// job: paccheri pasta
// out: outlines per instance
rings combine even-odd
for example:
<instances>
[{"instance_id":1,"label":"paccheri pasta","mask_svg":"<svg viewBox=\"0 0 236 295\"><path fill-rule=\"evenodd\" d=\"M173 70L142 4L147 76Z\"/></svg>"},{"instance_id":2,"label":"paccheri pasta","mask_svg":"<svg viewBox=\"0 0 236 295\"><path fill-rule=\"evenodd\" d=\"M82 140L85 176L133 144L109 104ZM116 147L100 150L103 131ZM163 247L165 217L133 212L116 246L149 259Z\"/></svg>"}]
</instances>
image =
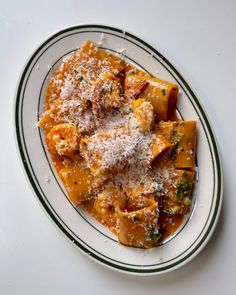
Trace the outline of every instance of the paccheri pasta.
<instances>
[{"instance_id":1,"label":"paccheri pasta","mask_svg":"<svg viewBox=\"0 0 236 295\"><path fill-rule=\"evenodd\" d=\"M68 193L68 197L75 206L81 206L99 221L110 229L117 236L120 243L130 246L145 248L155 247L177 230L191 206L195 175L194 169L195 165L196 121L183 121L176 116L176 106L178 91L177 85L158 79L126 62L121 56L110 53L95 46L91 41L87 41L82 48L64 57L59 67L53 71L46 93L44 104L44 112L39 123L40 128L44 131L46 144L53 163Z\"/></svg>"}]
</instances>

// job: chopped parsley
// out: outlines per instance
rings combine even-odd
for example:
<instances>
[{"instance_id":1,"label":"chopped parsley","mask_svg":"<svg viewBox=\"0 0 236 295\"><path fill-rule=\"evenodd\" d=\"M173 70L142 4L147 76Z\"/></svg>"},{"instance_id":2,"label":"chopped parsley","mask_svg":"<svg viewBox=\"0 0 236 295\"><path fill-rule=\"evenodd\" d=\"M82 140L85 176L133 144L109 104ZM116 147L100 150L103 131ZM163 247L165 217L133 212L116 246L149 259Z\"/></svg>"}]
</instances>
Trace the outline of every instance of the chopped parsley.
<instances>
[{"instance_id":1,"label":"chopped parsley","mask_svg":"<svg viewBox=\"0 0 236 295\"><path fill-rule=\"evenodd\" d=\"M193 183L192 183L191 179L187 178L187 173L184 173L182 177L180 179L178 183L176 191L176 195L179 200L182 200L187 197L190 198L191 198L191 194L192 188Z\"/></svg>"},{"instance_id":2,"label":"chopped parsley","mask_svg":"<svg viewBox=\"0 0 236 295\"><path fill-rule=\"evenodd\" d=\"M172 136L174 136L174 138L171 142L172 146L172 149L170 153L169 157L171 160L175 160L178 150L178 147L181 140L183 136L183 134L181 133L179 133L175 130L174 129L171 133Z\"/></svg>"},{"instance_id":3,"label":"chopped parsley","mask_svg":"<svg viewBox=\"0 0 236 295\"><path fill-rule=\"evenodd\" d=\"M159 230L155 227L151 227L150 232L150 237L151 241L155 242L155 243L159 240L160 236L161 235Z\"/></svg>"},{"instance_id":4,"label":"chopped parsley","mask_svg":"<svg viewBox=\"0 0 236 295\"><path fill-rule=\"evenodd\" d=\"M175 129L171 131L171 135L173 136L177 136L177 129L176 131Z\"/></svg>"},{"instance_id":5,"label":"chopped parsley","mask_svg":"<svg viewBox=\"0 0 236 295\"><path fill-rule=\"evenodd\" d=\"M102 87L101 90L101 94L104 94L102 95L106 94L111 91L111 89L107 87Z\"/></svg>"},{"instance_id":6,"label":"chopped parsley","mask_svg":"<svg viewBox=\"0 0 236 295\"><path fill-rule=\"evenodd\" d=\"M165 96L166 96L166 90L164 89L160 90L162 91L162 95Z\"/></svg>"}]
</instances>

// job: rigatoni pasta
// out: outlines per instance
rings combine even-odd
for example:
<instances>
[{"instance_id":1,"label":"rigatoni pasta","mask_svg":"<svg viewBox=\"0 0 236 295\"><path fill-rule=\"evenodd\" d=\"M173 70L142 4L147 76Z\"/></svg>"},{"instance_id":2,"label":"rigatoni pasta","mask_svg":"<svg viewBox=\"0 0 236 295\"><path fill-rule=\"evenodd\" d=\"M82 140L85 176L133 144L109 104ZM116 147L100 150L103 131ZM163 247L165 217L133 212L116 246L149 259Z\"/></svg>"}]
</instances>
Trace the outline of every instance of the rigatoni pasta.
<instances>
[{"instance_id":1,"label":"rigatoni pasta","mask_svg":"<svg viewBox=\"0 0 236 295\"><path fill-rule=\"evenodd\" d=\"M82 48L64 57L59 67L54 70L48 84L44 104L44 112L39 123L40 128L44 131L46 144L54 165L67 191L69 200L76 206L81 206L116 235L120 243L129 246L144 248L150 248L158 245L178 228L183 218L190 210L195 177L196 121L182 121L176 114L176 107L178 92L178 85L156 78L126 62L122 57L97 48L91 41L87 41Z\"/></svg>"}]
</instances>

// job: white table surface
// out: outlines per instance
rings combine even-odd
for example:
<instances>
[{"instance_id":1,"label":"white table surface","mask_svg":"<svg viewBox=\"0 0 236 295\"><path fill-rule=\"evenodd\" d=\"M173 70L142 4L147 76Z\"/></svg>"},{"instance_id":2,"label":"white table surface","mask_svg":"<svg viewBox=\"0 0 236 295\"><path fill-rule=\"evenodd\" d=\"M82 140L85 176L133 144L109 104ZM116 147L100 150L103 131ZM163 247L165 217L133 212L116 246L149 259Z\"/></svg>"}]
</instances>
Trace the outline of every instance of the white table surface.
<instances>
[{"instance_id":1,"label":"white table surface","mask_svg":"<svg viewBox=\"0 0 236 295\"><path fill-rule=\"evenodd\" d=\"M131 1L127 0L113 1L51 1L47 0L33 1L23 1L0 0L0 124L1 128L0 147L1 154L0 167L0 294L95 294L156 294L194 295L205 294L236 294L235 276L236 272L236 221L235 217L236 203L236 181L235 174L236 152L236 133L235 129L236 99L236 1L193 0L169 1ZM140 277L123 274L110 270L94 262L77 250L72 244L68 242L47 216L32 193L21 167L14 140L13 119L13 103L17 80L27 59L34 49L49 35L63 27L82 23L96 23L116 26L137 35L155 47L170 60L190 84L207 112L216 134L221 152L224 174L224 197L222 213L214 235L202 252L192 261L180 269L162 276Z\"/></svg>"}]
</instances>

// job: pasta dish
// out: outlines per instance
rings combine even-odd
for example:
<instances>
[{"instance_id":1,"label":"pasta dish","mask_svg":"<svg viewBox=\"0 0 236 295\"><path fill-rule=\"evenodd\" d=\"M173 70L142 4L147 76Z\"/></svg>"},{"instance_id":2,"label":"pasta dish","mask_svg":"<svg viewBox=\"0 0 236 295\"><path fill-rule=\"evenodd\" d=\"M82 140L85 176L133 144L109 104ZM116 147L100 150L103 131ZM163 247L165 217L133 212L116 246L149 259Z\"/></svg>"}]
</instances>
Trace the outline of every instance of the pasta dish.
<instances>
[{"instance_id":1,"label":"pasta dish","mask_svg":"<svg viewBox=\"0 0 236 295\"><path fill-rule=\"evenodd\" d=\"M196 121L185 121L179 118L176 113L176 106L179 89L177 85L157 78L128 63L121 55L108 52L97 47L91 41L87 41L80 49L71 53L63 58L59 66L53 70L46 91L44 103L44 111L39 122L40 128L44 131L46 145L53 164L66 189L69 200L76 206L80 206L115 234L121 244L142 248L149 248L157 246L178 229L191 207L195 176Z\"/></svg>"}]
</instances>

